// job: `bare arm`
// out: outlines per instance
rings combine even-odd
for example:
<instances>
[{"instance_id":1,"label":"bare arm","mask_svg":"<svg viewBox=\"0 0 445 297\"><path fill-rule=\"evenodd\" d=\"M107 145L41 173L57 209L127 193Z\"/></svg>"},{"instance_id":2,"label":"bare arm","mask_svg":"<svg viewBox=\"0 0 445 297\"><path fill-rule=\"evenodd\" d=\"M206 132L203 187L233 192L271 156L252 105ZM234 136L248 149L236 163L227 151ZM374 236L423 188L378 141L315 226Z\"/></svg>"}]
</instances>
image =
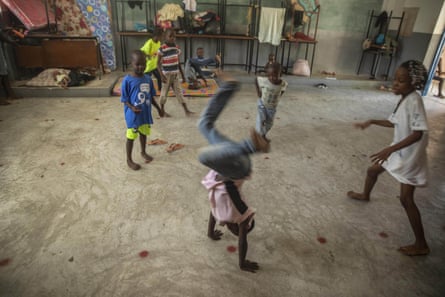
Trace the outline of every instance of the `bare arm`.
<instances>
[{"instance_id":1,"label":"bare arm","mask_svg":"<svg viewBox=\"0 0 445 297\"><path fill-rule=\"evenodd\" d=\"M239 240L238 244L239 254L239 266L241 270L248 271L254 273L260 268L256 262L252 262L246 259L246 256L248 248L247 236L248 230L248 226L250 218L247 218L246 220L239 224L239 236L238 234Z\"/></svg>"},{"instance_id":2,"label":"bare arm","mask_svg":"<svg viewBox=\"0 0 445 297\"><path fill-rule=\"evenodd\" d=\"M179 69L181 74L182 79L185 83L185 80L186 82L185 77L181 64L178 64Z\"/></svg>"},{"instance_id":3,"label":"bare arm","mask_svg":"<svg viewBox=\"0 0 445 297\"><path fill-rule=\"evenodd\" d=\"M158 59L157 66L157 67L159 71L161 78L162 82L166 83L167 81L167 79L163 73L162 68L162 57L160 54Z\"/></svg>"},{"instance_id":4,"label":"bare arm","mask_svg":"<svg viewBox=\"0 0 445 297\"><path fill-rule=\"evenodd\" d=\"M255 78L255 85L258 97L262 97L262 93L260 87L259 87L257 78Z\"/></svg>"},{"instance_id":5,"label":"bare arm","mask_svg":"<svg viewBox=\"0 0 445 297\"><path fill-rule=\"evenodd\" d=\"M216 230L215 228L216 224L216 221L211 211L210 214L208 226L208 232L207 236L213 240L220 240L223 234L220 230Z\"/></svg>"},{"instance_id":6,"label":"bare arm","mask_svg":"<svg viewBox=\"0 0 445 297\"><path fill-rule=\"evenodd\" d=\"M156 97L152 97L151 103L156 109L157 110L160 117L163 117L164 115L162 111L155 98Z\"/></svg>"},{"instance_id":7,"label":"bare arm","mask_svg":"<svg viewBox=\"0 0 445 297\"><path fill-rule=\"evenodd\" d=\"M381 164L393 153L399 150L409 146L418 141L422 138L424 132L422 131L414 131L414 132L399 142L382 150L379 152L370 156L372 161L373 162L377 164Z\"/></svg>"},{"instance_id":8,"label":"bare arm","mask_svg":"<svg viewBox=\"0 0 445 297\"><path fill-rule=\"evenodd\" d=\"M354 124L355 127L363 130L367 128L371 125L375 125L384 127L393 128L394 126L394 124L387 120L368 120L368 121L357 123Z\"/></svg>"}]
</instances>

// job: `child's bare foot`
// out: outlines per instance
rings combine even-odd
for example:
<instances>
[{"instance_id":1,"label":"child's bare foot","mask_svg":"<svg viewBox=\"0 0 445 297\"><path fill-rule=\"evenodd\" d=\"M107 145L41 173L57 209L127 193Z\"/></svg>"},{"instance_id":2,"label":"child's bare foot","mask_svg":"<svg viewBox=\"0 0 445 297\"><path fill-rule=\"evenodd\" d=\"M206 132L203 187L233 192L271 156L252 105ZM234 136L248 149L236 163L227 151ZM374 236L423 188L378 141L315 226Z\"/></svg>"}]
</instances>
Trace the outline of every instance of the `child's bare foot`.
<instances>
[{"instance_id":1,"label":"child's bare foot","mask_svg":"<svg viewBox=\"0 0 445 297\"><path fill-rule=\"evenodd\" d=\"M159 113L159 115L161 118L166 117L171 117L171 115L166 112L164 111L166 110L161 110Z\"/></svg>"},{"instance_id":2,"label":"child's bare foot","mask_svg":"<svg viewBox=\"0 0 445 297\"><path fill-rule=\"evenodd\" d=\"M141 168L139 164L135 163L131 160L127 160L127 164L131 169L135 170L139 170Z\"/></svg>"},{"instance_id":3,"label":"child's bare foot","mask_svg":"<svg viewBox=\"0 0 445 297\"><path fill-rule=\"evenodd\" d=\"M353 191L348 191L347 194L348 197L352 199L364 201L369 201L369 198L367 197L365 197L365 195L361 193L357 193Z\"/></svg>"},{"instance_id":4,"label":"child's bare foot","mask_svg":"<svg viewBox=\"0 0 445 297\"><path fill-rule=\"evenodd\" d=\"M217 241L215 240L220 240L223 234L223 232L219 230L214 230L212 234L208 234L208 237L211 238L211 239Z\"/></svg>"},{"instance_id":5,"label":"child's bare foot","mask_svg":"<svg viewBox=\"0 0 445 297\"><path fill-rule=\"evenodd\" d=\"M145 152L141 152L141 156L145 159L145 163L151 163L149 162L153 161L153 157L152 157Z\"/></svg>"},{"instance_id":6,"label":"child's bare foot","mask_svg":"<svg viewBox=\"0 0 445 297\"><path fill-rule=\"evenodd\" d=\"M250 272L255 273L257 269L258 270L259 270L259 266L257 262L252 262L246 259L243 264L240 264L240 268L241 270Z\"/></svg>"},{"instance_id":7,"label":"child's bare foot","mask_svg":"<svg viewBox=\"0 0 445 297\"><path fill-rule=\"evenodd\" d=\"M186 116L192 116L196 113L194 112L189 110L185 112Z\"/></svg>"},{"instance_id":8,"label":"child's bare foot","mask_svg":"<svg viewBox=\"0 0 445 297\"><path fill-rule=\"evenodd\" d=\"M256 150L259 151L266 153L270 151L270 146L269 142L267 142L265 138L255 131L256 130L252 128L251 131L251 139L254 145Z\"/></svg>"},{"instance_id":9,"label":"child's bare foot","mask_svg":"<svg viewBox=\"0 0 445 297\"><path fill-rule=\"evenodd\" d=\"M409 246L404 246L399 248L398 251L405 255L410 256L418 256L425 255L429 254L430 250L429 250L428 246L419 247L415 245L407 245Z\"/></svg>"}]
</instances>

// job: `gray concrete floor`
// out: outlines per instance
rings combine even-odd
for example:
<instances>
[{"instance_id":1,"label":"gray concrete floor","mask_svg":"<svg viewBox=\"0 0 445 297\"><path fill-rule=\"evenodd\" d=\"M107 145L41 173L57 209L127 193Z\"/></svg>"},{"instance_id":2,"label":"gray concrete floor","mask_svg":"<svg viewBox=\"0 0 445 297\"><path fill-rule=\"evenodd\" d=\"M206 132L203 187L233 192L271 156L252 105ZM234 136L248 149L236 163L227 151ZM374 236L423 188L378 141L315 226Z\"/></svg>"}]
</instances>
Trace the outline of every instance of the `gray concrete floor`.
<instances>
[{"instance_id":1,"label":"gray concrete floor","mask_svg":"<svg viewBox=\"0 0 445 297\"><path fill-rule=\"evenodd\" d=\"M345 193L351 189L361 190L369 160L368 156L391 142L393 130L376 127L363 131L352 128L352 122L372 118L386 118L392 111L398 99L389 93L361 87L333 86L327 89L292 84L280 104L275 124L271 132L272 153L253 156L254 170L253 178L243 186L245 194L256 209L256 228L249 236L248 259L259 262L261 269L255 274L239 271L236 253L227 252L227 246L237 246L237 238L225 231L222 241L214 242L206 237L209 206L206 192L199 182L208 170L197 162L197 150L206 144L196 129L196 118L186 118L173 97L166 105L173 118L156 120L151 137L185 144L186 148L170 154L165 152L166 146L147 147L156 160L136 172L128 169L125 162L125 126L120 98L25 98L0 109L0 296L319 296L445 296L445 105L436 99L425 98L431 132L428 150L431 176L429 186L416 190L416 199L422 215L427 239L432 251L429 256L412 258L401 255L395 249L414 240L406 215L398 200L399 184L388 175L381 176L370 203L347 200ZM246 137L256 115L256 100L253 85L244 86L224 112L218 125L228 135L236 139ZM191 110L201 111L207 103L207 98L188 99ZM138 255L145 249L149 254L144 259ZM135 160L142 163L136 148Z\"/></svg>"}]
</instances>

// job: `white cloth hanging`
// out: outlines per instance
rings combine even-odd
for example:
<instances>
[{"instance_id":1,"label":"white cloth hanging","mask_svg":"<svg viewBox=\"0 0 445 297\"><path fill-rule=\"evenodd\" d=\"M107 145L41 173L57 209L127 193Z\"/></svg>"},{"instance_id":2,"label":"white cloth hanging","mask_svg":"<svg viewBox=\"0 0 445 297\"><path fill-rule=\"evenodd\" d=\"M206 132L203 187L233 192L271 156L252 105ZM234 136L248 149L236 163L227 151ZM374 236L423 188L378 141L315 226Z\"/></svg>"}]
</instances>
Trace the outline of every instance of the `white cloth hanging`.
<instances>
[{"instance_id":1,"label":"white cloth hanging","mask_svg":"<svg viewBox=\"0 0 445 297\"><path fill-rule=\"evenodd\" d=\"M285 8L277 8L261 7L260 22L258 37L260 43L270 43L275 46L280 45L284 23Z\"/></svg>"},{"instance_id":2,"label":"white cloth hanging","mask_svg":"<svg viewBox=\"0 0 445 297\"><path fill-rule=\"evenodd\" d=\"M183 0L183 2L185 5L185 9L186 11L190 11L194 12L196 11L197 3L196 5L196 0Z\"/></svg>"}]
</instances>

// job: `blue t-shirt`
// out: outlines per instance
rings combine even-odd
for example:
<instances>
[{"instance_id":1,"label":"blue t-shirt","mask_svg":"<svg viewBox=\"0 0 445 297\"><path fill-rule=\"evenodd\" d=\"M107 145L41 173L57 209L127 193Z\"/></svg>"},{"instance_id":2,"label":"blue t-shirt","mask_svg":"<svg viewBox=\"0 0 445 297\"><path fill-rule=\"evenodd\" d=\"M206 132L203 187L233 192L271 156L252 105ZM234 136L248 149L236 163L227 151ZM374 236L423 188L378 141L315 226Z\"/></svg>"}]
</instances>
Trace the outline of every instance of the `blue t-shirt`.
<instances>
[{"instance_id":1,"label":"blue t-shirt","mask_svg":"<svg viewBox=\"0 0 445 297\"><path fill-rule=\"evenodd\" d=\"M133 112L127 105L124 105L124 114L127 126L127 128L137 128L144 124L153 124L153 120L151 112L151 105L152 99L156 94L152 80L147 74L141 77L134 77L130 75L126 75L122 82L121 89L121 102L127 102L134 106L139 108L142 112L138 113Z\"/></svg>"}]
</instances>

